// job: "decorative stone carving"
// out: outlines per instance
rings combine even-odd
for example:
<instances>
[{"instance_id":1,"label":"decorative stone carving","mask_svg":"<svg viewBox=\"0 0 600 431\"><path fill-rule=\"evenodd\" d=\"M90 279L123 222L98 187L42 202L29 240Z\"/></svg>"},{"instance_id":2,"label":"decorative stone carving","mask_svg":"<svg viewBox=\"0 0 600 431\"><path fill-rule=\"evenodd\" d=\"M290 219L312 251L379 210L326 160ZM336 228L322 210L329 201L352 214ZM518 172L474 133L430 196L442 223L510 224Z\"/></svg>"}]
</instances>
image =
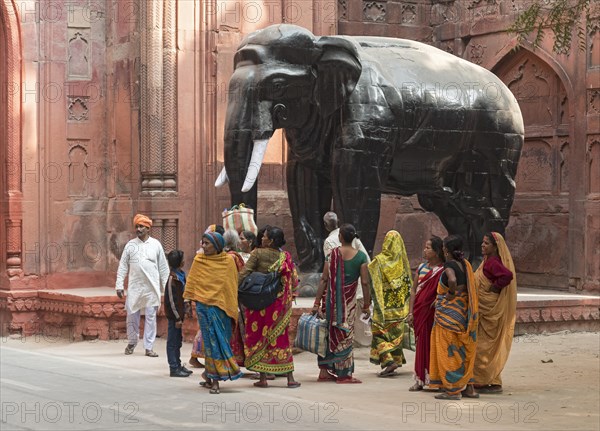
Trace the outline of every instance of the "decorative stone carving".
<instances>
[{"instance_id":1,"label":"decorative stone carving","mask_svg":"<svg viewBox=\"0 0 600 431\"><path fill-rule=\"evenodd\" d=\"M526 140L522 152L516 180L520 192L552 192L554 166L551 146L548 142L541 140Z\"/></svg>"},{"instance_id":2,"label":"decorative stone carving","mask_svg":"<svg viewBox=\"0 0 600 431\"><path fill-rule=\"evenodd\" d=\"M380 22L385 22L386 18L386 3L379 1L365 1L363 4L363 16L365 21Z\"/></svg>"},{"instance_id":3,"label":"decorative stone carving","mask_svg":"<svg viewBox=\"0 0 600 431\"><path fill-rule=\"evenodd\" d=\"M487 47L488 46L480 44L476 44L470 47L470 61L476 64L481 64L483 61L483 57L485 53L485 51Z\"/></svg>"},{"instance_id":4,"label":"decorative stone carving","mask_svg":"<svg viewBox=\"0 0 600 431\"><path fill-rule=\"evenodd\" d=\"M459 22L461 15L461 7L460 3L454 0L448 1L440 1L433 5L431 11L431 25L439 25L448 22Z\"/></svg>"},{"instance_id":5,"label":"decorative stone carving","mask_svg":"<svg viewBox=\"0 0 600 431\"><path fill-rule=\"evenodd\" d=\"M401 21L403 24L407 24L412 23L414 22L417 16L417 5L411 3L401 4Z\"/></svg>"},{"instance_id":6,"label":"decorative stone carving","mask_svg":"<svg viewBox=\"0 0 600 431\"><path fill-rule=\"evenodd\" d=\"M593 114L595 115L600 114L600 89L591 89L593 90L588 90L588 112L589 114Z\"/></svg>"},{"instance_id":7,"label":"decorative stone carving","mask_svg":"<svg viewBox=\"0 0 600 431\"><path fill-rule=\"evenodd\" d=\"M564 193L568 193L569 189L569 183L568 179L569 175L569 157L570 147L568 142L563 142L560 146L560 152L559 150L560 158L560 162L559 166L560 172L560 192Z\"/></svg>"},{"instance_id":8,"label":"decorative stone carving","mask_svg":"<svg viewBox=\"0 0 600 431\"><path fill-rule=\"evenodd\" d=\"M88 153L86 148L77 141L74 144L70 145L68 156L69 160L68 169L69 174L68 183L68 196L79 197L87 195L86 187L87 171L88 166L87 163L87 159Z\"/></svg>"},{"instance_id":9,"label":"decorative stone carving","mask_svg":"<svg viewBox=\"0 0 600 431\"><path fill-rule=\"evenodd\" d=\"M142 193L153 195L176 192L176 143L177 139L176 70L176 3L170 1L148 0L141 2L140 25L142 29L141 66L141 157Z\"/></svg>"},{"instance_id":10,"label":"decorative stone carving","mask_svg":"<svg viewBox=\"0 0 600 431\"><path fill-rule=\"evenodd\" d=\"M87 96L80 96L76 97L70 96L68 98L68 121L74 121L76 122L87 121L89 117L88 101L89 97Z\"/></svg>"},{"instance_id":11,"label":"decorative stone carving","mask_svg":"<svg viewBox=\"0 0 600 431\"><path fill-rule=\"evenodd\" d=\"M588 49L588 68L596 68L600 67L600 9L598 15L592 16L589 22L588 33L588 41L587 45Z\"/></svg>"},{"instance_id":12,"label":"decorative stone carving","mask_svg":"<svg viewBox=\"0 0 600 431\"><path fill-rule=\"evenodd\" d=\"M68 46L68 79L73 80L85 80L91 78L91 52L89 44L90 38L90 29L85 29L69 28L68 31L69 35Z\"/></svg>"},{"instance_id":13,"label":"decorative stone carving","mask_svg":"<svg viewBox=\"0 0 600 431\"><path fill-rule=\"evenodd\" d=\"M588 193L593 194L600 194L600 177L597 172L600 172L600 137L596 136L589 139L587 147L587 162L588 170L587 174L588 180Z\"/></svg>"},{"instance_id":14,"label":"decorative stone carving","mask_svg":"<svg viewBox=\"0 0 600 431\"><path fill-rule=\"evenodd\" d=\"M342 21L346 21L348 20L347 11L347 0L338 0L338 19Z\"/></svg>"},{"instance_id":15,"label":"decorative stone carving","mask_svg":"<svg viewBox=\"0 0 600 431\"><path fill-rule=\"evenodd\" d=\"M497 17L500 13L500 4L499 0L470 0L467 7L470 11L472 20L488 19L491 17Z\"/></svg>"}]
</instances>

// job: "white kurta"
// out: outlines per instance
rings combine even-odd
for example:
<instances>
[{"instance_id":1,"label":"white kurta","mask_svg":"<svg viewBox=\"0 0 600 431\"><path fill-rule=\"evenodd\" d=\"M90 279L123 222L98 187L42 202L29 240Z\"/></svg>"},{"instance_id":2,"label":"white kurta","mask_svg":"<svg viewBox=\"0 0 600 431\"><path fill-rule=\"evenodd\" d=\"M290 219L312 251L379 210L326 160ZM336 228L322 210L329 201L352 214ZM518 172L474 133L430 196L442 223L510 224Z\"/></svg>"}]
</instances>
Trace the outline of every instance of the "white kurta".
<instances>
[{"instance_id":1,"label":"white kurta","mask_svg":"<svg viewBox=\"0 0 600 431\"><path fill-rule=\"evenodd\" d=\"M334 248L341 246L341 242L339 240L339 233L340 229L338 228L330 232L330 233L324 242L323 249L326 261L328 260L331 253ZM357 250L362 251L367 257L368 264L371 260L370 257L359 238L355 238L352 243L352 247ZM357 299L362 299L363 297L362 289L360 283L360 277L359 280L359 286L357 290Z\"/></svg>"},{"instance_id":2,"label":"white kurta","mask_svg":"<svg viewBox=\"0 0 600 431\"><path fill-rule=\"evenodd\" d=\"M128 312L133 313L146 307L160 306L161 300L161 294L164 290L170 271L164 251L160 242L149 236L145 242L137 238L130 240L126 245L120 260L116 282L116 290L124 289L124 280L128 275L128 290L126 304Z\"/></svg>"}]
</instances>

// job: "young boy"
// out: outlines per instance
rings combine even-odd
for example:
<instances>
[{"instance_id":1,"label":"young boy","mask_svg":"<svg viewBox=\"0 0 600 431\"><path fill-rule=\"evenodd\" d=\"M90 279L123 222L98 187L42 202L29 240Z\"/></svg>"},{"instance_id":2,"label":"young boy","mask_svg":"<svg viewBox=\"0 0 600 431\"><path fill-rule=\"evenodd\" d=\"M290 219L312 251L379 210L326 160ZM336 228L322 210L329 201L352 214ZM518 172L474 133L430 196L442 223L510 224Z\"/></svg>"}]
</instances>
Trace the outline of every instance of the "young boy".
<instances>
[{"instance_id":1,"label":"young boy","mask_svg":"<svg viewBox=\"0 0 600 431\"><path fill-rule=\"evenodd\" d=\"M167 255L167 259L170 269L170 273L165 290L164 302L165 306L165 313L168 320L167 353L167 358L170 370L170 377L188 377L193 372L182 366L180 358L180 351L182 344L182 326L185 313L190 311L185 309L183 295L186 281L186 277L185 273L182 269L184 263L183 259L184 253L180 250L173 250Z\"/></svg>"}]
</instances>

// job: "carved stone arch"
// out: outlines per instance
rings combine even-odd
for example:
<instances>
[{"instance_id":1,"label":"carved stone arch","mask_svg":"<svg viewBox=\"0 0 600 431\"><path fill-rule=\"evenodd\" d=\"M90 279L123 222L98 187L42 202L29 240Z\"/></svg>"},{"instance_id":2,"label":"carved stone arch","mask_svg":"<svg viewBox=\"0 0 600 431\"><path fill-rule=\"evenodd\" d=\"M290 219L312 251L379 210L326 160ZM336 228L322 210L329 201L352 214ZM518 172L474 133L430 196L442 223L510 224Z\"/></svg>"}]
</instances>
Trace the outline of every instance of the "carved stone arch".
<instances>
[{"instance_id":1,"label":"carved stone arch","mask_svg":"<svg viewBox=\"0 0 600 431\"><path fill-rule=\"evenodd\" d=\"M540 46L534 50L532 45L529 42L525 41L520 45L516 53L514 51L518 44L516 37L511 39L493 56L489 57L489 60L480 65L495 73L501 64L505 62L507 58L524 50L539 58L551 68L557 74L564 86L566 91L566 96L572 105L575 99L575 92L571 81L568 75L560 63L551 54L547 52Z\"/></svg>"},{"instance_id":2,"label":"carved stone arch","mask_svg":"<svg viewBox=\"0 0 600 431\"><path fill-rule=\"evenodd\" d=\"M526 134L521 160L517 177L521 182L517 181L517 192L559 194L568 190L566 182L567 161L571 157L563 151L573 148L563 145L572 141L572 125L568 123L573 102L569 97L572 92L565 83L558 72L536 52L526 49L522 49L515 51L509 51L506 56L496 63L493 70L511 90L519 102L523 116ZM550 146L541 145L542 141Z\"/></svg>"},{"instance_id":3,"label":"carved stone arch","mask_svg":"<svg viewBox=\"0 0 600 431\"><path fill-rule=\"evenodd\" d=\"M6 280L6 275L10 278L20 276L22 272L22 215L21 211L22 197L21 170L21 112L22 58L21 34L18 11L14 0L0 0L0 92L3 96L0 100L2 117L0 121L0 157L2 176L0 180L0 192L2 196L0 200L0 250L2 254L0 258L0 277Z\"/></svg>"}]
</instances>

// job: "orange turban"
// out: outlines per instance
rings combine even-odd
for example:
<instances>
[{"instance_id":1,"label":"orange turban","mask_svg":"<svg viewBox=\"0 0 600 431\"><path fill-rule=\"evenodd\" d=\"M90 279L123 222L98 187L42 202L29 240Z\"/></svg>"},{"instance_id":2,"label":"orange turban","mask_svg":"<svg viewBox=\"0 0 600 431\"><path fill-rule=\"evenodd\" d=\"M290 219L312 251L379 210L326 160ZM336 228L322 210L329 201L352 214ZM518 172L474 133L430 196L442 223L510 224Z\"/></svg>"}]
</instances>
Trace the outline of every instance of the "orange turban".
<instances>
[{"instance_id":1,"label":"orange turban","mask_svg":"<svg viewBox=\"0 0 600 431\"><path fill-rule=\"evenodd\" d=\"M142 225L147 227L150 228L152 227L152 220L148 217L142 214L136 214L133 220L134 227L137 225Z\"/></svg>"}]
</instances>

